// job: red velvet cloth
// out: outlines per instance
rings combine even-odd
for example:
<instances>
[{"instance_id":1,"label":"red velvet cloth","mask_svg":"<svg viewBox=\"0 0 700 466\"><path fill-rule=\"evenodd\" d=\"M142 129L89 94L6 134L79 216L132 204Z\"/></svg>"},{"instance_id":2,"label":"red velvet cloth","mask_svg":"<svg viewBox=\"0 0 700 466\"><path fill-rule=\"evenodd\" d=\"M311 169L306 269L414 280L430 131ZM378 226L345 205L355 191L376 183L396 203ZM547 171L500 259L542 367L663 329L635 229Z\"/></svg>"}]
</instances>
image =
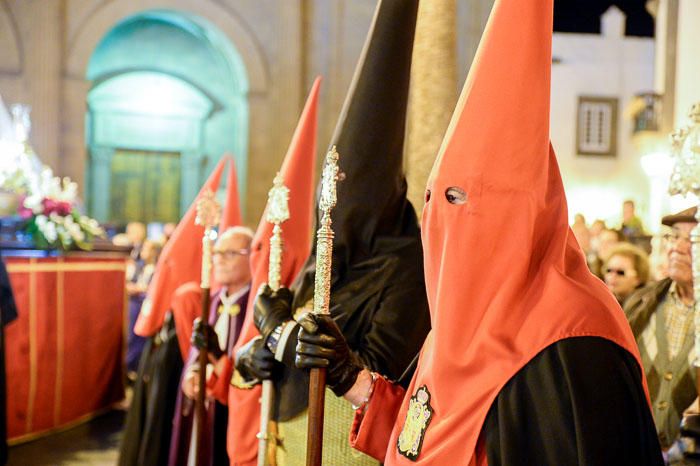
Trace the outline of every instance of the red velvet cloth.
<instances>
[{"instance_id":1,"label":"red velvet cloth","mask_svg":"<svg viewBox=\"0 0 700 466\"><path fill-rule=\"evenodd\" d=\"M7 398L8 438L15 441L31 438L42 432L65 426L100 410L123 398L123 355L125 296L125 259L92 257L61 257L57 258L7 258L6 262L18 309L18 319L6 327Z\"/></svg>"},{"instance_id":2,"label":"red velvet cloth","mask_svg":"<svg viewBox=\"0 0 700 466\"><path fill-rule=\"evenodd\" d=\"M174 292L171 304L173 315L175 321L176 333L183 361L187 361L191 346L191 338L193 330L193 325L196 318L201 317L202 309L202 294L200 285L196 282L188 282L178 287Z\"/></svg>"},{"instance_id":3,"label":"red velvet cloth","mask_svg":"<svg viewBox=\"0 0 700 466\"><path fill-rule=\"evenodd\" d=\"M405 391L400 385L394 384L379 376L375 382L373 393L364 415L358 410L355 414L349 438L350 443L352 447L382 462L386 454L394 425L405 395Z\"/></svg>"},{"instance_id":4,"label":"red velvet cloth","mask_svg":"<svg viewBox=\"0 0 700 466\"><path fill-rule=\"evenodd\" d=\"M222 356L221 374L217 375L216 372L212 372L211 376L207 379L206 386L208 391L208 395L213 397L222 404L226 405L228 402L229 382L231 379L233 372L233 362L232 357L226 356Z\"/></svg>"}]
</instances>

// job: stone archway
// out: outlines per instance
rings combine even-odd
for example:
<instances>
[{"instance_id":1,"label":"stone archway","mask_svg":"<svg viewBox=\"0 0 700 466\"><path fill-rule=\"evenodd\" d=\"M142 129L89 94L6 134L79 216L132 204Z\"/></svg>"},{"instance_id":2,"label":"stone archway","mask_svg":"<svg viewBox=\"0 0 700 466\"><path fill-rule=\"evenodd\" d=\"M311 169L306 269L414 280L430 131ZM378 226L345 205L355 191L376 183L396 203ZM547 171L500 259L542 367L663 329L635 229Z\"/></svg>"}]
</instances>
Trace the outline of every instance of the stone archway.
<instances>
[{"instance_id":1,"label":"stone archway","mask_svg":"<svg viewBox=\"0 0 700 466\"><path fill-rule=\"evenodd\" d=\"M91 84L85 77L89 62L93 52L103 37L118 23L128 17L156 8L162 7L162 3L157 0L120 0L109 2L105 2L85 18L79 26L69 33L65 55L63 105L64 122L62 146L63 164L66 174L78 182L85 191L85 181L87 156L84 136L86 130L84 122L87 97ZM247 91L249 95L259 96L267 94L270 83L270 71L263 52L250 27L230 9L209 0L172 0L168 6L184 14L190 14L194 18L199 17L213 26L233 45L240 56L240 66L244 67L247 74ZM238 159L239 186L242 193L246 193L246 161ZM239 159L241 154L233 154Z\"/></svg>"},{"instance_id":2,"label":"stone archway","mask_svg":"<svg viewBox=\"0 0 700 466\"><path fill-rule=\"evenodd\" d=\"M209 22L232 42L240 55L248 73L251 93L265 93L269 87L270 75L269 66L265 60L265 56L256 40L251 28L231 11L210 0L170 0L168 4L168 9L200 17ZM156 0L118 0L104 4L91 14L83 24L68 38L65 59L65 73L68 78L83 80L92 53L102 39L117 23L126 18L143 12L163 8L163 2Z\"/></svg>"},{"instance_id":3,"label":"stone archway","mask_svg":"<svg viewBox=\"0 0 700 466\"><path fill-rule=\"evenodd\" d=\"M236 49L223 34L205 20L185 13L171 10L148 10L122 20L103 37L91 56L86 75L92 86L88 96L88 123L86 142L89 147L88 182L86 186L92 215L102 221L124 223L128 221L164 221L157 216L139 216L143 206L157 199L161 208L172 212L167 221L176 221L179 216L172 217L173 208L183 214L194 198L200 184L222 155L227 152L235 154L240 172L245 173L247 158L248 124L248 74ZM132 181L143 178L144 186L128 192L109 190L111 176L116 183L126 177ZM171 168L155 179L161 182L145 181L151 175L146 167L153 163L162 164ZM153 192L145 198L146 193L155 184L163 187L163 193ZM128 216L122 205L126 199L132 207ZM124 164L117 162L125 157L133 162ZM134 170L137 164L144 171Z\"/></svg>"}]
</instances>

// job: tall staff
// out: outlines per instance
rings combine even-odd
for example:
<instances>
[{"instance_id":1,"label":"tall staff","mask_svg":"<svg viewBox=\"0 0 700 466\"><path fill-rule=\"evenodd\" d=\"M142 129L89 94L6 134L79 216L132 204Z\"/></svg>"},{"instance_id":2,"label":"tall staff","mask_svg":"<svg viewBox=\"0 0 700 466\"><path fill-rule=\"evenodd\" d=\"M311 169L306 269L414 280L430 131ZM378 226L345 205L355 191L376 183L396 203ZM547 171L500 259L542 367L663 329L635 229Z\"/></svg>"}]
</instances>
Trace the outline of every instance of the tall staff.
<instances>
[{"instance_id":1,"label":"tall staff","mask_svg":"<svg viewBox=\"0 0 700 466\"><path fill-rule=\"evenodd\" d=\"M697 145L700 135L700 103L695 103L688 114L692 123L671 133L672 151L675 161L668 192L672 195L680 194L685 196L692 193L700 199L700 149ZM694 363L699 377L700 375L700 312L697 312L697 307L700 302L700 209L698 209L695 219L698 223L690 232L694 299L696 309L694 316L696 359ZM696 390L700 396L700 377L698 378Z\"/></svg>"},{"instance_id":2,"label":"tall staff","mask_svg":"<svg viewBox=\"0 0 700 466\"><path fill-rule=\"evenodd\" d=\"M197 202L197 212L195 223L204 227L202 242L202 264L200 285L202 293L201 320L204 324L209 321L210 294L210 282L212 263L212 245L215 234L213 228L218 224L221 213L221 208L213 192L208 190L202 194ZM206 369L208 361L208 355L205 346L199 352L199 376L195 415L196 415L196 436L195 440L196 462L197 466L201 466L205 463L203 459L205 439L206 412L205 405Z\"/></svg>"},{"instance_id":3,"label":"tall staff","mask_svg":"<svg viewBox=\"0 0 700 466\"><path fill-rule=\"evenodd\" d=\"M289 219L288 201L289 197L289 190L283 183L281 176L278 172L268 195L268 200L266 212L266 221L274 225L270 243L268 278L268 285L274 292L280 288L283 243L280 224ZM269 439L276 434L270 432L271 411L274 397L274 388L272 380L264 380L262 386L261 408L258 457L258 466L266 466L274 463L274 449L270 454L270 459L268 462L268 453L270 446ZM277 349L285 349L280 344Z\"/></svg>"},{"instance_id":4,"label":"tall staff","mask_svg":"<svg viewBox=\"0 0 700 466\"><path fill-rule=\"evenodd\" d=\"M317 314L329 314L329 308L332 256L334 234L331 228L331 219L330 214L337 201L336 183L339 179L338 154L334 145L327 154L323 171L319 207L321 211L320 227L317 232L315 281L314 296L314 307L313 312ZM306 461L306 466L320 466L322 461L323 427L325 392L325 369L311 369L310 374L309 401L308 406L307 448Z\"/></svg>"}]
</instances>

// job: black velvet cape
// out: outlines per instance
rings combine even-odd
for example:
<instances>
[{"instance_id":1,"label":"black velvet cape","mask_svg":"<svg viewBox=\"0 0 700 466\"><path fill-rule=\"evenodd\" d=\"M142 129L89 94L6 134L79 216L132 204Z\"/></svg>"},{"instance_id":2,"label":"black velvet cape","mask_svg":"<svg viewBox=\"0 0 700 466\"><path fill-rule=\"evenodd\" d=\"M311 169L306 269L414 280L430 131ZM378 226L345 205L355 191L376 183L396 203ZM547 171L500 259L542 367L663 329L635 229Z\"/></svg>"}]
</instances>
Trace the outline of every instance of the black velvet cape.
<instances>
[{"instance_id":1,"label":"black velvet cape","mask_svg":"<svg viewBox=\"0 0 700 466\"><path fill-rule=\"evenodd\" d=\"M541 465L574 466L621 465L640 466L664 464L651 413L643 390L640 367L632 355L614 343L599 337L576 337L562 340L548 347L535 357L506 384L490 408L483 426L478 448L486 450L489 466Z\"/></svg>"},{"instance_id":2,"label":"black velvet cape","mask_svg":"<svg viewBox=\"0 0 700 466\"><path fill-rule=\"evenodd\" d=\"M119 466L146 466L167 464L172 430L172 423L183 363L175 330L175 326L172 314L168 313L161 331L148 340L141 357L131 405L127 414L126 424L120 450Z\"/></svg>"}]
</instances>

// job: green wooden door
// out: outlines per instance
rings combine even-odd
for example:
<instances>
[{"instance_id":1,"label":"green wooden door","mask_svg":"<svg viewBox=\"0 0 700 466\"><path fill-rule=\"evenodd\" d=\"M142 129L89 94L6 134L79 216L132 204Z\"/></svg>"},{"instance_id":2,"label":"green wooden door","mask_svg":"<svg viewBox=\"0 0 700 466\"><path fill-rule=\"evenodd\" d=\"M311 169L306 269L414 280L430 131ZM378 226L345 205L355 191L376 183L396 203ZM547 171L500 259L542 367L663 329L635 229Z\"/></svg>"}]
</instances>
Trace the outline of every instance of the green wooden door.
<instances>
[{"instance_id":1,"label":"green wooden door","mask_svg":"<svg viewBox=\"0 0 700 466\"><path fill-rule=\"evenodd\" d=\"M123 224L129 221L154 222L177 222L180 217L179 213L180 203L180 185L181 179L179 153L138 151L116 149L111 165L110 198L110 208L109 219L111 223Z\"/></svg>"}]
</instances>

